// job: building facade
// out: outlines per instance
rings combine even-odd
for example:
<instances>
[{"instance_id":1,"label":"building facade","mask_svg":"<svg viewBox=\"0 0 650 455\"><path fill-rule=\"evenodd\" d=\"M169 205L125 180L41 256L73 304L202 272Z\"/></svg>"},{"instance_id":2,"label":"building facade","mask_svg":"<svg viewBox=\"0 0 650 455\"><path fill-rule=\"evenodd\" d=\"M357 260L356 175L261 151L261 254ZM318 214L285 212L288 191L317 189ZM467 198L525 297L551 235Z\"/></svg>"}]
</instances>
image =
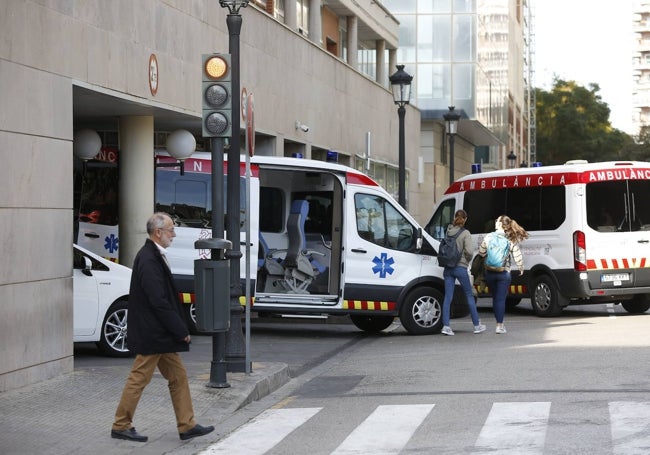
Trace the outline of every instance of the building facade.
<instances>
[{"instance_id":1,"label":"building facade","mask_svg":"<svg viewBox=\"0 0 650 455\"><path fill-rule=\"evenodd\" d=\"M633 56L633 91L632 95L634 112L633 123L633 128L638 135L642 127L650 125L650 1L644 0L637 0L634 2L633 17L633 29L635 36L635 50Z\"/></svg>"},{"instance_id":2,"label":"building facade","mask_svg":"<svg viewBox=\"0 0 650 455\"><path fill-rule=\"evenodd\" d=\"M128 266L146 237L145 222L153 210L154 175L153 148L164 146L168 133L183 128L197 136L198 148L206 147L201 138L201 54L228 51L229 43L225 9L215 0L164 0L73 2L45 2L34 0L6 0L0 16L0 100L0 152L4 164L0 169L0 214L2 255L0 269L0 341L4 353L0 360L0 391L36 382L73 370L72 319L72 247L74 224L74 170L81 162L73 156L75 132L87 128L99 132L106 146L119 155L119 197L120 261ZM296 154L323 160L333 151L340 162L356 167L367 166L394 195L398 157L398 118L388 82L388 69L395 66L399 27L396 18L380 3L370 0L280 0L252 2L241 13L241 86L255 97L256 154L290 156ZM417 107L408 106L406 128L407 172L417 171L420 130ZM408 200L416 201L421 191L414 178L407 178ZM419 204L413 203L412 213L422 221L431 209L418 214Z\"/></svg>"}]
</instances>

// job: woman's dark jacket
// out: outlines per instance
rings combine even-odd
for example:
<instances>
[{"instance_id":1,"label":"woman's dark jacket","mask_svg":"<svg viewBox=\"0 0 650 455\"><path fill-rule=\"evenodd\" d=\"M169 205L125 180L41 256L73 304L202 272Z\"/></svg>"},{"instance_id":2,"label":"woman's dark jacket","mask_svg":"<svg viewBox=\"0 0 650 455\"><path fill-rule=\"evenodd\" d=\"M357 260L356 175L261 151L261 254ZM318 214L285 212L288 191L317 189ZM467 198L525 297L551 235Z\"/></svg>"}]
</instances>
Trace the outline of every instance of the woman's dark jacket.
<instances>
[{"instance_id":1,"label":"woman's dark jacket","mask_svg":"<svg viewBox=\"0 0 650 455\"><path fill-rule=\"evenodd\" d=\"M174 284L171 272L157 246L151 239L147 239L144 245L137 254L133 265L128 306L127 326L128 330L127 337L128 347L131 352L144 355L185 351L189 351L189 344L183 340L188 336L189 332L180 300Z\"/></svg>"}]
</instances>

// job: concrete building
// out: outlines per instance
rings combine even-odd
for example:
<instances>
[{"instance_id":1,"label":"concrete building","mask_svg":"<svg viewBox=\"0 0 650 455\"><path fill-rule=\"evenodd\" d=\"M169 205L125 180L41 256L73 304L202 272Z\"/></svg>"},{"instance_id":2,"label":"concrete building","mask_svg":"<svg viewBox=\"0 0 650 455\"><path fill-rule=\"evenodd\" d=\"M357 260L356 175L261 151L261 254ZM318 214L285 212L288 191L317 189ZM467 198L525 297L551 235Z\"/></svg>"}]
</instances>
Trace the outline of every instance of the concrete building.
<instances>
[{"instance_id":1,"label":"concrete building","mask_svg":"<svg viewBox=\"0 0 650 455\"><path fill-rule=\"evenodd\" d=\"M100 133L105 145L119 151L119 181L120 199L120 262L129 265L145 237L145 222L153 210L153 148L164 145L167 134L181 127L201 139L201 53L228 52L227 11L215 0L161 0L73 2L5 0L0 9L0 100L1 214L0 317L0 391L33 383L73 370L72 317L73 168L79 162L73 155L74 132L87 127ZM255 97L256 154L287 156L301 152L306 158L325 159L328 151L338 152L339 162L360 168L370 159L373 175L396 195L398 118L387 79L389 68L395 68L399 23L385 6L373 0L255 0L242 10L241 53L241 86ZM406 115L407 172L418 171L420 132L419 110L409 105ZM423 189L416 179L408 177L408 200L417 201ZM409 210L421 221L427 218L432 206L413 203ZM296 125L309 125L307 132Z\"/></svg>"}]
</instances>

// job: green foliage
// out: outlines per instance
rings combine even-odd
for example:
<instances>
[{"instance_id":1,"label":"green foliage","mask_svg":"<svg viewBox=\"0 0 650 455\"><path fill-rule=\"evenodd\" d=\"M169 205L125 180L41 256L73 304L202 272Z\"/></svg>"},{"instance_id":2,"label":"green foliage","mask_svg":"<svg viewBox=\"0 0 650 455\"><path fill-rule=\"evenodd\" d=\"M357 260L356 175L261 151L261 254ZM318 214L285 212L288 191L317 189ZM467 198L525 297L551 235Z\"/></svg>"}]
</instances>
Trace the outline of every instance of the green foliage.
<instances>
[{"instance_id":1,"label":"green foliage","mask_svg":"<svg viewBox=\"0 0 650 455\"><path fill-rule=\"evenodd\" d=\"M592 82L587 89L579 85L574 81L566 81L556 78L550 92L536 88L537 146L537 159L545 165L560 164L573 159L583 159L592 162L626 159L636 159L635 146L633 138L620 130L613 128L609 120L610 110L599 94L600 87ZM650 140L650 130L647 138ZM647 149L650 151L650 142Z\"/></svg>"}]
</instances>

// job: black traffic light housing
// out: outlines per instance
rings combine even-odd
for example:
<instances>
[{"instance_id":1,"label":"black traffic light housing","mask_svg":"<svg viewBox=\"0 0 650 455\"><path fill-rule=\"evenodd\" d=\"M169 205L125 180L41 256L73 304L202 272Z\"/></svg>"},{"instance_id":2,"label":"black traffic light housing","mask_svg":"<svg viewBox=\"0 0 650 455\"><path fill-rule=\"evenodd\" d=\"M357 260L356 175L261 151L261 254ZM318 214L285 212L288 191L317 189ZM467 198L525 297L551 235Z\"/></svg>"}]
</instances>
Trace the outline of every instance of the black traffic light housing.
<instances>
[{"instance_id":1,"label":"black traffic light housing","mask_svg":"<svg viewBox=\"0 0 650 455\"><path fill-rule=\"evenodd\" d=\"M202 54L202 137L232 137L232 111L231 54Z\"/></svg>"}]
</instances>

